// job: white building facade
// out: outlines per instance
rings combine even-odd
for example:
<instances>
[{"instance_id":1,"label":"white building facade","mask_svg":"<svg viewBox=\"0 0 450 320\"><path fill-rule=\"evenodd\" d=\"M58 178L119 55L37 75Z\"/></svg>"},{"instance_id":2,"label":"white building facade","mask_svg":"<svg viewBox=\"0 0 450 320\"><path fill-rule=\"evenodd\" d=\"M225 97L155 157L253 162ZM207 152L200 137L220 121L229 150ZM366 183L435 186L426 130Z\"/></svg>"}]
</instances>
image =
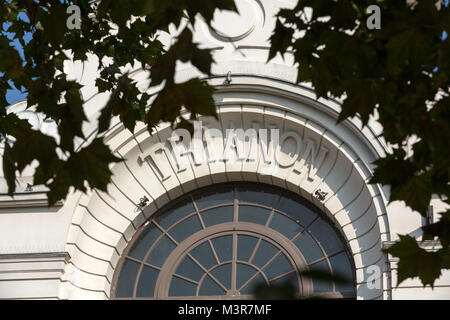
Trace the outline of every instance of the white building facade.
<instances>
[{"instance_id":1,"label":"white building facade","mask_svg":"<svg viewBox=\"0 0 450 320\"><path fill-rule=\"evenodd\" d=\"M337 125L336 120L340 110L340 101L317 99L309 86L296 84L297 71L289 55L267 62L270 35L275 23L274 16L278 9L295 5L295 0L237 0L241 16L229 13L217 13L212 30L199 20L196 25L194 41L214 50L213 76L205 79L217 89L215 97L219 119L200 117L194 137L187 136L181 131L173 132L169 124L160 124L152 135L142 123L131 133L116 119L104 137L107 144L123 161L112 166L113 176L107 191L71 192L64 201L48 209L44 189L32 185L32 169L27 170L18 180L17 190L13 197L7 196L6 179L0 178L0 299L175 299L248 298L257 282L269 284L288 281L300 295L320 294L335 298L378 299L450 299L450 273L444 273L433 288L423 288L418 279L409 279L396 288L396 260L381 251L398 239L398 233L421 237L422 217L399 202L388 203L390 189L368 183L374 170L372 162L390 151L379 136L383 129L373 118L364 129L359 118L348 119ZM95 122L108 97L95 91L95 59L91 59L82 70L81 64L65 65L67 73L84 84L85 110L90 121L84 128L87 138L95 132ZM29 119L34 126L50 135L54 134L54 124L46 122L19 102L7 109ZM312 281L297 270L321 270L344 276L350 281L346 284ZM191 65L179 65L177 80L183 81L200 74ZM143 88L147 85L146 73L134 69L133 76ZM445 208L437 198L432 203L435 220ZM171 37L162 35L166 44L172 43ZM426 247L433 250L437 243L429 242Z\"/></svg>"}]
</instances>

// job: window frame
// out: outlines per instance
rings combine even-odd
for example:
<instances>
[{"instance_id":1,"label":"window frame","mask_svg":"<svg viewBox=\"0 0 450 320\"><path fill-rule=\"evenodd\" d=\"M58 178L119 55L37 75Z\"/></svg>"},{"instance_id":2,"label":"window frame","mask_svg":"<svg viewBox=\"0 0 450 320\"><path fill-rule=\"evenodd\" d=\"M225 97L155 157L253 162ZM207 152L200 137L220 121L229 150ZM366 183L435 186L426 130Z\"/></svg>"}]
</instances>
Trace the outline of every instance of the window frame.
<instances>
[{"instance_id":1,"label":"window frame","mask_svg":"<svg viewBox=\"0 0 450 320\"><path fill-rule=\"evenodd\" d=\"M129 300L180 299L248 299L252 296L223 296L169 297L168 292L172 275L184 257L184 253L205 242L205 238L214 238L218 234L233 234L233 238L238 236L233 230L250 234L258 233L264 238L270 239L280 245L281 248L289 248L287 257L299 270L320 262L326 259L329 270L333 270L329 259L343 252L347 254L352 270L353 292L336 292L334 280L332 284L332 292L313 292L312 280L304 277L299 280L299 290L302 295L313 295L329 298L343 298L352 299L356 298L356 275L354 262L349 246L342 233L324 213L304 198L290 191L274 186L261 183L237 182L229 182L212 185L195 190L182 196L166 205L144 222L129 241L120 258L111 283L111 299ZM136 297L140 276L144 266L156 267L145 262L156 243L165 236L170 236L169 232L178 225L193 216L198 216L202 229L186 238L180 243L173 239L176 247L167 257L160 269L155 286L155 297ZM305 228L294 237L289 239L277 231L268 227L275 212L286 216L295 222L294 218L288 214L276 208L278 202L282 197L286 197L306 207L317 215L308 225L304 226L296 222ZM321 218L334 229L344 247L343 249L328 256L316 236L307 228L320 218ZM135 279L132 297L116 297L116 293L119 277L126 259L136 262L141 265ZM233 197L232 201L203 208L199 210L194 198L218 187L232 189ZM307 232L319 246L323 254L321 258L308 263L293 242L304 232ZM134 248L141 236L151 224L162 232L155 242L148 249L142 261L129 256L130 251ZM249 188L277 194L277 200L272 207L256 203L239 201L239 187ZM270 214L264 226L253 223L238 221L238 213L240 205L259 207L270 210ZM223 206L233 206L233 221L206 227L202 218L201 213ZM186 214L166 229L162 228L156 221L161 216L170 212L180 204L186 202L189 198L194 210ZM233 241L233 254L237 251L236 245L237 241ZM232 270L236 276L236 260Z\"/></svg>"}]
</instances>

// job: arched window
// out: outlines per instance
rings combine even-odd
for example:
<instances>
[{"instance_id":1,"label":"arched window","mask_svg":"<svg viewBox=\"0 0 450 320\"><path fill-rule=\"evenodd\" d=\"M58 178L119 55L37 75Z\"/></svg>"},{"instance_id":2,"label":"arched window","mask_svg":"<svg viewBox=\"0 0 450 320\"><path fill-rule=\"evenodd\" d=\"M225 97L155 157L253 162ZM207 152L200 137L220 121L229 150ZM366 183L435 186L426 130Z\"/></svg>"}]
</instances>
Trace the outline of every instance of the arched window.
<instances>
[{"instance_id":1,"label":"arched window","mask_svg":"<svg viewBox=\"0 0 450 320\"><path fill-rule=\"evenodd\" d=\"M299 295L319 294L334 297L355 298L354 266L343 238L325 215L301 197L283 189L262 184L246 183L226 183L203 188L183 196L158 212L142 226L124 252L115 275L112 288L112 298L177 299L250 298L256 284L265 283L269 285L288 281L295 287ZM347 279L346 283L312 279L302 276L300 270L317 270L336 274Z\"/></svg>"}]
</instances>

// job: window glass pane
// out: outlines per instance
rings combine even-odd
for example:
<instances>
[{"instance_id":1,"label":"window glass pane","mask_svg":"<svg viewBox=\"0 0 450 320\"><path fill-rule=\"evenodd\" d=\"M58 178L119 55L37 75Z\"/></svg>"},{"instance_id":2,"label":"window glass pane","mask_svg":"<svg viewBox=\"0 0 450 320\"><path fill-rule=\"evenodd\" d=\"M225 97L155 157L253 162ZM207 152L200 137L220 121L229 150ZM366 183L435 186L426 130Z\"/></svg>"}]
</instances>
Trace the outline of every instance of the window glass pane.
<instances>
[{"instance_id":1,"label":"window glass pane","mask_svg":"<svg viewBox=\"0 0 450 320\"><path fill-rule=\"evenodd\" d=\"M266 223L268 218L271 211L260 207L250 206L240 205L239 207L238 216L238 220L242 222L250 222L263 225Z\"/></svg>"},{"instance_id":2,"label":"window glass pane","mask_svg":"<svg viewBox=\"0 0 450 320\"><path fill-rule=\"evenodd\" d=\"M239 203L255 203L263 205L270 207L273 207L276 203L279 197L279 196L271 187L267 186L261 186L259 187L247 185L249 186L239 186L238 193L238 197Z\"/></svg>"},{"instance_id":3,"label":"window glass pane","mask_svg":"<svg viewBox=\"0 0 450 320\"><path fill-rule=\"evenodd\" d=\"M279 232L283 235L289 239L291 239L300 232L303 228L294 221L291 219L283 215L278 213L274 213L274 214L271 221L269 226L273 229Z\"/></svg>"},{"instance_id":4,"label":"window glass pane","mask_svg":"<svg viewBox=\"0 0 450 320\"><path fill-rule=\"evenodd\" d=\"M195 248L190 252L193 257L199 262L208 270L215 265L216 265L216 260L214 256L208 241L206 241L200 245Z\"/></svg>"},{"instance_id":5,"label":"window glass pane","mask_svg":"<svg viewBox=\"0 0 450 320\"><path fill-rule=\"evenodd\" d=\"M196 291L197 285L196 285L192 283L176 277L172 277L169 292L169 296L194 296L196 295Z\"/></svg>"},{"instance_id":6,"label":"window glass pane","mask_svg":"<svg viewBox=\"0 0 450 320\"><path fill-rule=\"evenodd\" d=\"M237 264L236 269L236 288L239 289L258 271L248 265L242 264Z\"/></svg>"},{"instance_id":7,"label":"window glass pane","mask_svg":"<svg viewBox=\"0 0 450 320\"><path fill-rule=\"evenodd\" d=\"M154 265L161 268L166 259L169 255L175 248L176 247L174 243L166 236L164 236L152 250L146 262L150 264Z\"/></svg>"},{"instance_id":8,"label":"window glass pane","mask_svg":"<svg viewBox=\"0 0 450 320\"><path fill-rule=\"evenodd\" d=\"M199 291L199 295L202 296L223 295L227 294L226 293L219 285L208 276L206 276L206 277L202 283Z\"/></svg>"},{"instance_id":9,"label":"window glass pane","mask_svg":"<svg viewBox=\"0 0 450 320\"><path fill-rule=\"evenodd\" d=\"M162 233L161 231L152 224L149 224L145 231L143 233L139 238L134 247L129 253L128 255L137 259L142 260L147 252L151 246L157 239Z\"/></svg>"},{"instance_id":10,"label":"window glass pane","mask_svg":"<svg viewBox=\"0 0 450 320\"><path fill-rule=\"evenodd\" d=\"M316 292L331 292L332 290L332 282L328 280L321 280L313 278L312 280L313 282L313 291ZM311 270L323 272L329 274L330 274L330 271L326 260L321 261L321 262L314 264L309 267L310 269Z\"/></svg>"},{"instance_id":11,"label":"window glass pane","mask_svg":"<svg viewBox=\"0 0 450 320\"><path fill-rule=\"evenodd\" d=\"M173 229L171 229L169 233L176 241L180 243L188 237L198 231L202 229L202 227L198 218L197 215L194 215L176 225Z\"/></svg>"},{"instance_id":12,"label":"window glass pane","mask_svg":"<svg viewBox=\"0 0 450 320\"><path fill-rule=\"evenodd\" d=\"M317 214L305 206L301 203L292 199L286 196L282 196L277 206L277 209L287 214L297 221L302 225L305 226L312 222L316 218Z\"/></svg>"},{"instance_id":13,"label":"window glass pane","mask_svg":"<svg viewBox=\"0 0 450 320\"><path fill-rule=\"evenodd\" d=\"M275 277L290 271L294 269L293 268L291 264L284 254L281 254L271 262L263 271L266 275L269 280L269 281Z\"/></svg>"},{"instance_id":14,"label":"window glass pane","mask_svg":"<svg viewBox=\"0 0 450 320\"><path fill-rule=\"evenodd\" d=\"M222 265L214 269L211 273L214 277L224 285L227 289L231 289L231 270L232 266L230 262L229 264Z\"/></svg>"},{"instance_id":15,"label":"window glass pane","mask_svg":"<svg viewBox=\"0 0 450 320\"><path fill-rule=\"evenodd\" d=\"M218 256L219 260L222 262L226 261L230 261L232 258L232 236L230 235L225 235L227 236L222 236L211 240L215 251Z\"/></svg>"},{"instance_id":16,"label":"window glass pane","mask_svg":"<svg viewBox=\"0 0 450 320\"><path fill-rule=\"evenodd\" d=\"M202 212L201 211L201 215L206 227L208 227L214 225L233 221L233 206L225 206L223 207L219 207L215 208Z\"/></svg>"},{"instance_id":17,"label":"window glass pane","mask_svg":"<svg viewBox=\"0 0 450 320\"><path fill-rule=\"evenodd\" d=\"M254 294L255 287L262 284L266 284L266 283L262 275L260 274L258 274L250 283L243 288L240 292L241 295L245 295Z\"/></svg>"},{"instance_id":18,"label":"window glass pane","mask_svg":"<svg viewBox=\"0 0 450 320\"><path fill-rule=\"evenodd\" d=\"M336 291L343 292L354 291L353 281L353 277L352 268L347 254L344 252L330 258L330 262L332 266L333 273L349 282L345 283L337 282L335 284Z\"/></svg>"},{"instance_id":19,"label":"window glass pane","mask_svg":"<svg viewBox=\"0 0 450 320\"><path fill-rule=\"evenodd\" d=\"M177 274L196 281L199 281L201 277L204 273L202 269L188 256L186 256L177 268L176 273Z\"/></svg>"},{"instance_id":20,"label":"window glass pane","mask_svg":"<svg viewBox=\"0 0 450 320\"><path fill-rule=\"evenodd\" d=\"M244 235L238 235L238 242L237 259L243 261L247 261L249 260L258 240L256 237Z\"/></svg>"},{"instance_id":21,"label":"window glass pane","mask_svg":"<svg viewBox=\"0 0 450 320\"><path fill-rule=\"evenodd\" d=\"M133 297L133 290L138 270L139 270L140 264L130 260L125 259L117 284L116 297Z\"/></svg>"},{"instance_id":22,"label":"window glass pane","mask_svg":"<svg viewBox=\"0 0 450 320\"><path fill-rule=\"evenodd\" d=\"M217 186L213 188L215 189L202 190L202 192L195 195L194 200L196 204L198 209L201 210L213 206L220 204L230 203L232 204L234 200L233 186L228 185L226 186Z\"/></svg>"},{"instance_id":23,"label":"window glass pane","mask_svg":"<svg viewBox=\"0 0 450 320\"><path fill-rule=\"evenodd\" d=\"M159 272L159 271L150 267L144 265L139 280L137 288L136 296L139 297L153 297L154 295L154 290L157 279Z\"/></svg>"},{"instance_id":24,"label":"window glass pane","mask_svg":"<svg viewBox=\"0 0 450 320\"><path fill-rule=\"evenodd\" d=\"M175 208L171 208L169 211L159 216L155 219L164 229L167 229L171 226L176 222L194 211L194 206L193 208L192 202L190 198L183 199Z\"/></svg>"},{"instance_id":25,"label":"window glass pane","mask_svg":"<svg viewBox=\"0 0 450 320\"><path fill-rule=\"evenodd\" d=\"M252 264L256 265L257 267L261 268L280 250L276 248L276 247L264 240L262 240L252 261Z\"/></svg>"},{"instance_id":26,"label":"window glass pane","mask_svg":"<svg viewBox=\"0 0 450 320\"><path fill-rule=\"evenodd\" d=\"M311 236L308 232L304 231L300 236L300 237L295 240L294 243L300 251L304 257L307 263L310 263L318 259L323 257L323 253L322 251L316 242Z\"/></svg>"},{"instance_id":27,"label":"window glass pane","mask_svg":"<svg viewBox=\"0 0 450 320\"><path fill-rule=\"evenodd\" d=\"M309 228L314 235L318 240L323 247L326 253L330 255L344 249L341 239L337 234L333 227L328 223L322 219L317 219Z\"/></svg>"}]
</instances>

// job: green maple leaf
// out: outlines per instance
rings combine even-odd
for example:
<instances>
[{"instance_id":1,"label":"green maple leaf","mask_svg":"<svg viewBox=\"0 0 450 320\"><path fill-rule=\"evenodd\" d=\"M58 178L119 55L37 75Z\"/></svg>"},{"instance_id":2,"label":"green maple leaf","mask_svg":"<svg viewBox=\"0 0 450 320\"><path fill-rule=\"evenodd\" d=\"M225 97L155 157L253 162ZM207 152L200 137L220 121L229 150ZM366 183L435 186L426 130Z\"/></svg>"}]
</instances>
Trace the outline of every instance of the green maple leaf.
<instances>
[{"instance_id":1,"label":"green maple leaf","mask_svg":"<svg viewBox=\"0 0 450 320\"><path fill-rule=\"evenodd\" d=\"M11 197L13 195L13 191L15 188L16 173L16 169L13 158L12 160L10 154L10 147L8 142L5 142L5 145L3 155L2 154L3 160L3 174L6 180L8 188L8 193Z\"/></svg>"},{"instance_id":2,"label":"green maple leaf","mask_svg":"<svg viewBox=\"0 0 450 320\"><path fill-rule=\"evenodd\" d=\"M444 249L450 247L450 210L445 211L447 212L440 213L441 216L438 222L422 227L423 231L423 240L431 240L438 237Z\"/></svg>"},{"instance_id":3,"label":"green maple leaf","mask_svg":"<svg viewBox=\"0 0 450 320\"><path fill-rule=\"evenodd\" d=\"M408 206L417 211L423 215L425 215L431 199L432 191L431 193L432 187L431 181L428 176L420 175L418 176L414 176L407 180L403 183L399 185L392 187L391 192L390 199L391 201L398 200L403 200Z\"/></svg>"},{"instance_id":4,"label":"green maple leaf","mask_svg":"<svg viewBox=\"0 0 450 320\"><path fill-rule=\"evenodd\" d=\"M165 87L158 95L152 104L147 114L147 122L149 125L149 130L161 120L173 123L180 115L180 110L183 106L189 111L193 113L208 116L213 116L217 117L216 110L216 106L212 95L215 89L196 77L186 82Z\"/></svg>"},{"instance_id":5,"label":"green maple leaf","mask_svg":"<svg viewBox=\"0 0 450 320\"><path fill-rule=\"evenodd\" d=\"M73 172L71 175L73 181L77 183L77 187L84 190L84 186L82 185L83 179L77 177L86 177L86 180L91 188L97 188L105 192L112 173L109 167L109 163L115 163L123 160L113 155L109 147L104 144L102 138L95 138L88 146L73 154L66 162Z\"/></svg>"},{"instance_id":6,"label":"green maple leaf","mask_svg":"<svg viewBox=\"0 0 450 320\"><path fill-rule=\"evenodd\" d=\"M274 31L270 39L271 43L271 47L269 52L268 61L274 58L279 51L282 56L291 44L291 39L293 35L295 30L287 27L283 25L279 19L277 19Z\"/></svg>"},{"instance_id":7,"label":"green maple leaf","mask_svg":"<svg viewBox=\"0 0 450 320\"><path fill-rule=\"evenodd\" d=\"M432 288L436 279L440 277L441 273L442 259L438 253L434 252L428 252L420 247L417 242L413 237L407 235L405 236L399 235L400 241L396 243L386 250L391 255L399 258L397 273L398 271L398 276L397 287L405 280L409 278L419 277L423 285L430 285Z\"/></svg>"}]
</instances>

